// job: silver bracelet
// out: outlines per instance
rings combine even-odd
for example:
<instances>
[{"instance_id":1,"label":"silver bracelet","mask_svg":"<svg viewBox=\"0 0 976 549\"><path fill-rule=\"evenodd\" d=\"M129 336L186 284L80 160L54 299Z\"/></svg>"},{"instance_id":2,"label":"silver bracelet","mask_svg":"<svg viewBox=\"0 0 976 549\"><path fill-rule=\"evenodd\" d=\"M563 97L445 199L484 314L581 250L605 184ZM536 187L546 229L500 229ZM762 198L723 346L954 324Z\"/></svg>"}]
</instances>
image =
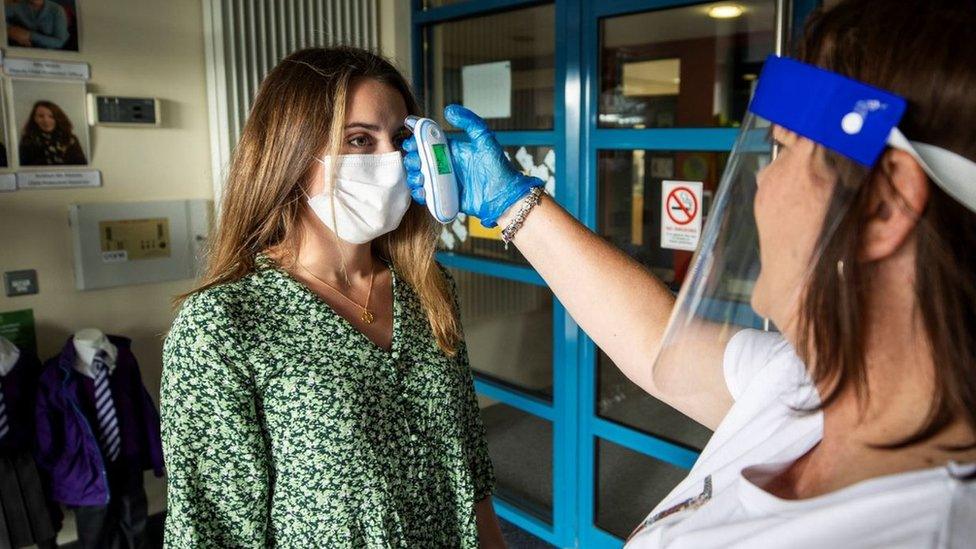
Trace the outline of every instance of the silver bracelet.
<instances>
[{"instance_id":1,"label":"silver bracelet","mask_svg":"<svg viewBox=\"0 0 976 549\"><path fill-rule=\"evenodd\" d=\"M502 232L502 238L506 251L508 248L509 244L523 225L530 211L541 202L541 198L544 193L543 187L533 187L529 194L522 200L522 205L512 220Z\"/></svg>"}]
</instances>

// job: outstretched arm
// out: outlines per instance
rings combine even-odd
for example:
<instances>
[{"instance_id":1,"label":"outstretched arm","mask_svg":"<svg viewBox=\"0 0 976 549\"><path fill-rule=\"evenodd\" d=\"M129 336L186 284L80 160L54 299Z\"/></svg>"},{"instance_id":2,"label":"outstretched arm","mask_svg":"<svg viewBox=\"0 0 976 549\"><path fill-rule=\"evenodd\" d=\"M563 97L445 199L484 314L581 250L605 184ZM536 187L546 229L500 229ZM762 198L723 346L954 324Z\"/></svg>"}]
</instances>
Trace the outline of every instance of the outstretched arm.
<instances>
[{"instance_id":1,"label":"outstretched arm","mask_svg":"<svg viewBox=\"0 0 976 549\"><path fill-rule=\"evenodd\" d=\"M639 264L583 226L551 199L544 197L541 203L532 210L513 241L582 328L630 379L647 392L708 427L715 428L731 406L732 400L722 372L723 338L714 336L707 324L698 329L706 333L692 355L667 353L652 371L675 300L668 289ZM451 153L460 187L461 210L482 220L482 224L506 226L526 195L543 181L523 175L513 167L483 120L463 107L453 105L444 110L447 120L467 133L469 140L451 142ZM415 200L423 203L423 182L416 142L411 138L404 143L408 182Z\"/></svg>"},{"instance_id":2,"label":"outstretched arm","mask_svg":"<svg viewBox=\"0 0 976 549\"><path fill-rule=\"evenodd\" d=\"M663 355L652 370L654 357L658 356L664 334L675 300L669 289L640 264L577 221L551 199L546 197L532 211L512 241L543 278L576 321L627 377L647 392L713 430L725 415L733 401L726 385L721 365L725 345L712 338L714 345L700 344L694 356ZM498 220L500 225L507 225L513 212L509 211Z\"/></svg>"}]
</instances>

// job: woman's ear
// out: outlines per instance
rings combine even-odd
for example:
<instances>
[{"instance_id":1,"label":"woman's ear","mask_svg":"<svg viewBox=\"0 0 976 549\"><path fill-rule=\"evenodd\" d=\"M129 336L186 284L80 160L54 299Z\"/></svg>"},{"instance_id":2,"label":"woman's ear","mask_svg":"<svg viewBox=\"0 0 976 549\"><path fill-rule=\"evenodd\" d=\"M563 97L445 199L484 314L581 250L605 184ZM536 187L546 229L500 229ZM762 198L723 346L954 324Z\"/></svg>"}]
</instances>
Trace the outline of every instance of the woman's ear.
<instances>
[{"instance_id":1,"label":"woman's ear","mask_svg":"<svg viewBox=\"0 0 976 549\"><path fill-rule=\"evenodd\" d=\"M925 173L917 161L907 152L892 149L884 154L872 182L872 192L867 213L868 217L860 250L860 260L869 262L881 260L894 254L909 237L914 230L926 206L929 196L929 183Z\"/></svg>"}]
</instances>

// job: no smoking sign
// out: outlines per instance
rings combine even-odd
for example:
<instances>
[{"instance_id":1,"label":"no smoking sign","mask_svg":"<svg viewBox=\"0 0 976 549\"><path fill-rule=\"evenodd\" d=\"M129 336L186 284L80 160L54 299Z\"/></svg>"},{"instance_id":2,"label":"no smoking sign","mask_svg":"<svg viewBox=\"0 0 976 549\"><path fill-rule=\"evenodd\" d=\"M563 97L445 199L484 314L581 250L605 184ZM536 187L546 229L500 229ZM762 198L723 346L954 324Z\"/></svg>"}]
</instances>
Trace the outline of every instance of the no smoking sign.
<instances>
[{"instance_id":1,"label":"no smoking sign","mask_svg":"<svg viewBox=\"0 0 976 549\"><path fill-rule=\"evenodd\" d=\"M696 249L701 234L703 182L671 181L662 181L661 248L692 251Z\"/></svg>"}]
</instances>

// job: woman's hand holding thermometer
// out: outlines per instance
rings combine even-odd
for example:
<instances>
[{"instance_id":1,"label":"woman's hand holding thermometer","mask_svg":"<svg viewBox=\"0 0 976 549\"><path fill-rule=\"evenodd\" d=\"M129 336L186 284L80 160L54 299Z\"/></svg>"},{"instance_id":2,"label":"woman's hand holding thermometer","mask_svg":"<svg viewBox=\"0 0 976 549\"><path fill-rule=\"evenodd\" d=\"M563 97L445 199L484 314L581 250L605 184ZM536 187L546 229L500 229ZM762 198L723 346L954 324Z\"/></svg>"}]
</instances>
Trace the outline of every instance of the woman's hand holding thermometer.
<instances>
[{"instance_id":1,"label":"woman's hand holding thermometer","mask_svg":"<svg viewBox=\"0 0 976 549\"><path fill-rule=\"evenodd\" d=\"M443 223L450 221L454 215L445 220L441 215L448 213L439 209L450 189L446 187L438 166L438 154L433 147L437 145L446 145L457 186L458 207L461 212L478 217L484 227L495 227L499 217L535 187L544 186L543 180L524 175L513 166L485 122L470 110L458 105L449 105L444 112L447 121L464 131L468 137L467 141L457 140L433 141L417 133L417 128L425 128L424 121L433 122L428 119L407 120L406 125L415 132L403 145L405 152L404 165L407 171L407 181L414 199L421 204L427 204L434 217ZM444 133L437 128L442 138Z\"/></svg>"}]
</instances>

